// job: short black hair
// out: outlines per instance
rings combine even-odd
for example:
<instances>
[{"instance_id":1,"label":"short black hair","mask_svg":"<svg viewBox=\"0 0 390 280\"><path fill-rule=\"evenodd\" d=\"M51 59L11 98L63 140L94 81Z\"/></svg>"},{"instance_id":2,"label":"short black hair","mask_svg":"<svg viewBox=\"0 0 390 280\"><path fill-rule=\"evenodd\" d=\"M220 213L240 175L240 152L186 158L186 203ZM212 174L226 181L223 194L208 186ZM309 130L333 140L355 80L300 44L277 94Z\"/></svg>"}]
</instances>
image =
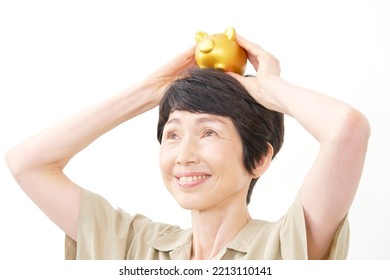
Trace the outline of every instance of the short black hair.
<instances>
[{"instance_id":1,"label":"short black hair","mask_svg":"<svg viewBox=\"0 0 390 280\"><path fill-rule=\"evenodd\" d=\"M278 112L267 109L253 99L245 88L234 78L221 70L210 68L191 68L185 72L169 86L160 102L157 135L158 140L161 144L163 130L165 125L173 111L180 110L196 113L205 113L223 116L231 119L241 138L243 146L243 155L244 165L247 171L251 174L257 163L260 159L268 153L268 142L274 149L273 159L279 151L283 143L284 133L284 119L283 114ZM253 178L248 191L246 202L249 204L253 188L259 178Z\"/></svg>"}]
</instances>

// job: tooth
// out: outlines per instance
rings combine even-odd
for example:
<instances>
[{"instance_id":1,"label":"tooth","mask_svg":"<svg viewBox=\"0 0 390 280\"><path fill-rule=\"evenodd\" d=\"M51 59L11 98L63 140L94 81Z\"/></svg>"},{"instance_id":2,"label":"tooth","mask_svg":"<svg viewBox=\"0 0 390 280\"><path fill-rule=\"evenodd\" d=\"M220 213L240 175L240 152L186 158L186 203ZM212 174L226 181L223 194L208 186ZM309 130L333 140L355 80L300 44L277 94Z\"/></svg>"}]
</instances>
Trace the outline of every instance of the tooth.
<instances>
[{"instance_id":1,"label":"tooth","mask_svg":"<svg viewBox=\"0 0 390 280\"><path fill-rule=\"evenodd\" d=\"M184 177L180 177L179 180L181 182L192 182L206 179L210 177L209 175L193 175L195 176Z\"/></svg>"}]
</instances>

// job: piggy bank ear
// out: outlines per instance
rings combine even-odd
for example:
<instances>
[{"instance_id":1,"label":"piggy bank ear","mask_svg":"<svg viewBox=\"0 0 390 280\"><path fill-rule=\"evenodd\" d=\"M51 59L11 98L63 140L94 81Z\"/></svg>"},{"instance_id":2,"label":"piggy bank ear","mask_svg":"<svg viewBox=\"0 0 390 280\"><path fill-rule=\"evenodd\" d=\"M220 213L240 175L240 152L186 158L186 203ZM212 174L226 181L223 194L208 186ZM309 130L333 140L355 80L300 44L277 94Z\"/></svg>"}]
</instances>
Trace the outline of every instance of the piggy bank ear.
<instances>
[{"instance_id":1,"label":"piggy bank ear","mask_svg":"<svg viewBox=\"0 0 390 280\"><path fill-rule=\"evenodd\" d=\"M224 33L228 38L229 40L234 41L236 40L236 32L234 28L232 27L228 27L224 32Z\"/></svg>"},{"instance_id":2,"label":"piggy bank ear","mask_svg":"<svg viewBox=\"0 0 390 280\"><path fill-rule=\"evenodd\" d=\"M202 40L208 36L208 34L204 32L200 31L201 32L197 32L195 36L195 41L198 43L202 41Z\"/></svg>"}]
</instances>

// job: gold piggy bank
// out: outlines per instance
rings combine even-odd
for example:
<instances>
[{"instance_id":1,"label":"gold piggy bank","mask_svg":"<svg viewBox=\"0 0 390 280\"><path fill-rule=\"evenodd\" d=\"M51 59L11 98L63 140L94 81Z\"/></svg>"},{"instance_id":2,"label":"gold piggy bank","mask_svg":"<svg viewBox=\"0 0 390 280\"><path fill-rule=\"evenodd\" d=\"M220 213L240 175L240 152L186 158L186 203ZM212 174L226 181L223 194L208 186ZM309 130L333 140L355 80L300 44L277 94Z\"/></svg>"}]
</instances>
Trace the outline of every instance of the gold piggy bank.
<instances>
[{"instance_id":1,"label":"gold piggy bank","mask_svg":"<svg viewBox=\"0 0 390 280\"><path fill-rule=\"evenodd\" d=\"M210 35L204 32L196 32L195 39L197 43L197 47L195 53L196 64L201 68L215 68L230 72L234 72L243 75L246 68L247 58L245 50L236 42L236 32L233 27L229 27L222 33Z\"/></svg>"}]
</instances>

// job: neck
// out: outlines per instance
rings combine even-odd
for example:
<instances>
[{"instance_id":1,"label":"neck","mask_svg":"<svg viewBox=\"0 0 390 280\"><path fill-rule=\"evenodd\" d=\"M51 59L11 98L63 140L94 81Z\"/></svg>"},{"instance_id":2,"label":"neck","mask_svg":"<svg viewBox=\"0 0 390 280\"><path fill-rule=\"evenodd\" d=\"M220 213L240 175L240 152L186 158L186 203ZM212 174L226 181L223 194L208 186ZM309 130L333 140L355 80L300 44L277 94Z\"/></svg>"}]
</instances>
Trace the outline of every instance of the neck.
<instances>
[{"instance_id":1,"label":"neck","mask_svg":"<svg viewBox=\"0 0 390 280\"><path fill-rule=\"evenodd\" d=\"M192 211L193 243L192 246L191 259L211 259L217 255L237 234L249 221L251 219L246 204L239 206L232 204L228 207L223 209L195 210Z\"/></svg>"}]
</instances>

